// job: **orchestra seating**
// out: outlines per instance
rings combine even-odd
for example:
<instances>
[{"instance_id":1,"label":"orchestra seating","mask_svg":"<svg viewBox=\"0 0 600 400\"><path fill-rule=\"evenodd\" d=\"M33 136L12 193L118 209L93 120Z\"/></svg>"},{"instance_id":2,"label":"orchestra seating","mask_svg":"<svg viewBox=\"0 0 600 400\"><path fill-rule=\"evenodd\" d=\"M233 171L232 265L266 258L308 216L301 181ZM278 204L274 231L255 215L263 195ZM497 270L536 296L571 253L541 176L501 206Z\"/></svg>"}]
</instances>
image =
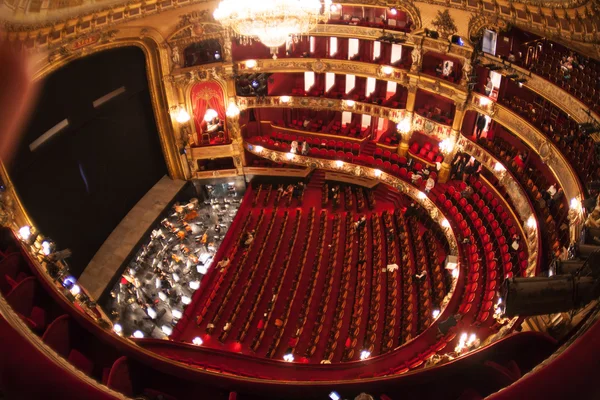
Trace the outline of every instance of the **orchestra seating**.
<instances>
[{"instance_id":1,"label":"orchestra seating","mask_svg":"<svg viewBox=\"0 0 600 400\"><path fill-rule=\"evenodd\" d=\"M331 362L346 362L359 360L362 351L367 349L372 355L383 354L417 337L429 327L433 320L432 310L440 305L450 288L450 279L442 267L449 246L440 230L427 230L423 222L427 217L404 219L401 211L377 190L373 197L370 191L353 186L319 182L318 186L309 183L302 210L296 208L296 199L289 205L279 202L272 192L281 193L272 185L259 184L253 192L252 208L240 217L244 222L242 232L256 231L256 240L247 248L238 242L225 252L239 269L225 271L186 310L187 318L177 326L175 339L190 342L196 336L203 337L204 345L219 349L231 349L262 357L280 359L293 352L300 362L318 363L325 359ZM428 271L428 276L423 282L413 277L419 269ZM393 264L400 268L383 274L387 267ZM334 187L338 194L336 202L329 194ZM406 200L397 194L395 200L404 204ZM366 223L359 224L357 219L364 215ZM444 344L452 339L446 336Z\"/></svg>"}]
</instances>

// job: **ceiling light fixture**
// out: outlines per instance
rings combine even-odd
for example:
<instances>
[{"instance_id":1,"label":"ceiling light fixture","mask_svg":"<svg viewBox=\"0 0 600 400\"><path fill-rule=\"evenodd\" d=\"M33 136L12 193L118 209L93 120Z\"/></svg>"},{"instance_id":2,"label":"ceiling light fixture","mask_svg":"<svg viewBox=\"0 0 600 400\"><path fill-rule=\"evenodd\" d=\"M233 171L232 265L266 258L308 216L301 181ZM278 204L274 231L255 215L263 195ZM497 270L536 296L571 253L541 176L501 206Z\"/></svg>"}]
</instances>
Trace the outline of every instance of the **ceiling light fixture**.
<instances>
[{"instance_id":1,"label":"ceiling light fixture","mask_svg":"<svg viewBox=\"0 0 600 400\"><path fill-rule=\"evenodd\" d=\"M320 22L328 20L330 16L332 0L275 0L259 2L253 2L245 0L222 0L213 14L214 18L226 28L231 30L236 36L246 40L258 40L271 49L271 54L276 54L279 47L285 44L287 39L293 35L298 36L308 34Z\"/></svg>"}]
</instances>

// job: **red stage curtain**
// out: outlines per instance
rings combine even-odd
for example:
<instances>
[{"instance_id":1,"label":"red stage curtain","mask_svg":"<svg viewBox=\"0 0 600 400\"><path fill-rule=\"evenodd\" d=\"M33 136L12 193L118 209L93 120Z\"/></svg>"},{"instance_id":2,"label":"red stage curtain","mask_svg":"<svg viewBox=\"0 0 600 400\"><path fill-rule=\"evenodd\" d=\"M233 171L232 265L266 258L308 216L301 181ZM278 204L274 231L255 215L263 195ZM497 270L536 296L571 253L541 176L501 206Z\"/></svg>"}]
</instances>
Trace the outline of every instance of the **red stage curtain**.
<instances>
[{"instance_id":1,"label":"red stage curtain","mask_svg":"<svg viewBox=\"0 0 600 400\"><path fill-rule=\"evenodd\" d=\"M217 113L220 119L225 120L226 118L226 113L223 91L220 85L213 81L208 81L210 82L198 83L192 88L191 95L191 99L193 107L194 121L197 133L200 137L202 130L202 126L207 108L213 108Z\"/></svg>"}]
</instances>

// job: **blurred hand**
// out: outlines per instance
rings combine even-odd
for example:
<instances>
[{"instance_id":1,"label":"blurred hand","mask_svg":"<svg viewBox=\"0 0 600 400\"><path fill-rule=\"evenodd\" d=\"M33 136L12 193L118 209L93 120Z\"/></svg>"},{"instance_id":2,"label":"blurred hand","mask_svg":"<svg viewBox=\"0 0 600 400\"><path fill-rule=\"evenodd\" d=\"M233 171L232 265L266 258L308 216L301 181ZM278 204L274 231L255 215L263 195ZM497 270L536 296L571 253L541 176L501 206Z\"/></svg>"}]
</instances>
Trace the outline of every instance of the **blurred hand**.
<instances>
[{"instance_id":1,"label":"blurred hand","mask_svg":"<svg viewBox=\"0 0 600 400\"><path fill-rule=\"evenodd\" d=\"M30 70L25 52L15 49L10 42L4 41L0 43L0 158L5 165L9 163L14 155L21 135L23 126L27 119L34 103L37 92L34 88Z\"/></svg>"}]
</instances>

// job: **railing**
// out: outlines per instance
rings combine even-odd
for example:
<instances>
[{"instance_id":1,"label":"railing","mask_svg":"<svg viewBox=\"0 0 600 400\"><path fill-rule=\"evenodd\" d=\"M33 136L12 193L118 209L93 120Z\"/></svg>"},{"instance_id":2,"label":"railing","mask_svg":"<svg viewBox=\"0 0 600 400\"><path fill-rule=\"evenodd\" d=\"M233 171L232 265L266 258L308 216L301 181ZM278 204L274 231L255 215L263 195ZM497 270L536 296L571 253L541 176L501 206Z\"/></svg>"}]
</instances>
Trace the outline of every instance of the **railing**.
<instances>
[{"instance_id":1,"label":"railing","mask_svg":"<svg viewBox=\"0 0 600 400\"><path fill-rule=\"evenodd\" d=\"M261 121L261 124L267 124L274 130L280 131L283 133L288 133L296 135L312 136L314 137L321 138L325 141L329 139L349 141L357 143L363 143L369 139L367 137L361 138L357 138L346 136L327 133L321 132L307 131L296 129L284 127L277 125L275 125L270 122Z\"/></svg>"},{"instance_id":2,"label":"railing","mask_svg":"<svg viewBox=\"0 0 600 400\"><path fill-rule=\"evenodd\" d=\"M467 97L466 87L422 73L412 73L405 69L373 63L325 58L279 58L277 59L264 59L252 60L255 65L250 64L251 68L247 66L247 60L234 63L234 67L240 73L254 73L258 72L277 73L294 73L310 71L317 73L334 73L364 77L369 77L393 82L406 87L414 85L421 89L458 101L464 102Z\"/></svg>"},{"instance_id":3,"label":"railing","mask_svg":"<svg viewBox=\"0 0 600 400\"><path fill-rule=\"evenodd\" d=\"M500 185L504 186L507 194L515 208L518 216L514 213L513 208L507 203L505 198L498 193L498 198L505 202L505 206L510 212L516 221L522 221L518 225L522 234L526 239L529 257L528 261L527 276L535 276L538 268L541 255L541 242L539 222L535 216L533 205L516 178L505 168L501 168L499 172L497 165L503 165L493 155L474 142L461 135L457 144L462 151L474 157L492 173L498 175L498 181ZM529 227L532 216L535 223L535 228ZM494 186L490 184L490 187L497 192Z\"/></svg>"},{"instance_id":4,"label":"railing","mask_svg":"<svg viewBox=\"0 0 600 400\"><path fill-rule=\"evenodd\" d=\"M388 119L396 123L400 122L404 118L405 110L392 108L369 103L328 98L326 97L305 97L283 96L271 96L259 98L238 96L236 99L238 105L242 110L250 108L295 108L353 112L353 113L370 115L376 117Z\"/></svg>"},{"instance_id":5,"label":"railing","mask_svg":"<svg viewBox=\"0 0 600 400\"><path fill-rule=\"evenodd\" d=\"M419 114L415 112L413 117L412 126L412 131L418 131L439 141L441 141L451 136L452 134L452 130L451 126L434 121Z\"/></svg>"}]
</instances>

